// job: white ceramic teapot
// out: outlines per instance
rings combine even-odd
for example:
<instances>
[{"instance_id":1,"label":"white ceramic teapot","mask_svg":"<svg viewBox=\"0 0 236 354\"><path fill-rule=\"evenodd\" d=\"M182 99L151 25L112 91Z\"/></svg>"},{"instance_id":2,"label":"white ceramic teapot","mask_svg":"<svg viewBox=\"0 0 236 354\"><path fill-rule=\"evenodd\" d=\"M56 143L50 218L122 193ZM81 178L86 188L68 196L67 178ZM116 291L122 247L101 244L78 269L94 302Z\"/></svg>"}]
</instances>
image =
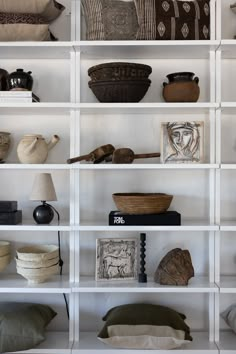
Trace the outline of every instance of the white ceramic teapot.
<instances>
[{"instance_id":1,"label":"white ceramic teapot","mask_svg":"<svg viewBox=\"0 0 236 354\"><path fill-rule=\"evenodd\" d=\"M50 142L48 144L45 140L42 135L34 134L26 134L28 135L24 135L18 145L17 150L18 157L20 162L26 164L37 164L44 163L46 160L50 149L55 146L60 139L57 135L53 135Z\"/></svg>"}]
</instances>

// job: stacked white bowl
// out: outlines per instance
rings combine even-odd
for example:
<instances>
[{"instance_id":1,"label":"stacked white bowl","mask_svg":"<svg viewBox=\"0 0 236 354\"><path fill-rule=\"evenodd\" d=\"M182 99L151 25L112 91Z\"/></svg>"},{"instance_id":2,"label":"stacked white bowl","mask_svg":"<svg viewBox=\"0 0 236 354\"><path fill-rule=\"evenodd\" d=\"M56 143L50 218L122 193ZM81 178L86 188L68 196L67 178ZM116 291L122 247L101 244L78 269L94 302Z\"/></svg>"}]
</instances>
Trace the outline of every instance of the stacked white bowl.
<instances>
[{"instance_id":1,"label":"stacked white bowl","mask_svg":"<svg viewBox=\"0 0 236 354\"><path fill-rule=\"evenodd\" d=\"M3 271L10 262L11 258L10 249L10 242L6 241L0 241L0 272Z\"/></svg>"},{"instance_id":2,"label":"stacked white bowl","mask_svg":"<svg viewBox=\"0 0 236 354\"><path fill-rule=\"evenodd\" d=\"M21 275L28 280L29 283L33 284L42 283L53 275L58 274L59 268L59 250L58 246L52 245L38 245L36 246L29 246L21 248L16 251L17 255L16 259L16 263L17 273Z\"/></svg>"}]
</instances>

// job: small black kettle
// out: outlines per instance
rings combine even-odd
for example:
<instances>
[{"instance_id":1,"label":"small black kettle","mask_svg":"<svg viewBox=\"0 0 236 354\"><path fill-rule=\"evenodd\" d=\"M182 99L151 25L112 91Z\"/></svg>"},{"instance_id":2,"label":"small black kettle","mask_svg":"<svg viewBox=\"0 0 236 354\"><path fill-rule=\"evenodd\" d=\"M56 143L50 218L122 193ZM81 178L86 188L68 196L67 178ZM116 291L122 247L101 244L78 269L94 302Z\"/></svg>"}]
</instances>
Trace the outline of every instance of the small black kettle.
<instances>
[{"instance_id":1,"label":"small black kettle","mask_svg":"<svg viewBox=\"0 0 236 354\"><path fill-rule=\"evenodd\" d=\"M32 71L26 72L25 73L23 69L16 69L16 71L9 74L7 78L7 82L8 90L25 90L32 91L33 83L33 79L31 75Z\"/></svg>"}]
</instances>

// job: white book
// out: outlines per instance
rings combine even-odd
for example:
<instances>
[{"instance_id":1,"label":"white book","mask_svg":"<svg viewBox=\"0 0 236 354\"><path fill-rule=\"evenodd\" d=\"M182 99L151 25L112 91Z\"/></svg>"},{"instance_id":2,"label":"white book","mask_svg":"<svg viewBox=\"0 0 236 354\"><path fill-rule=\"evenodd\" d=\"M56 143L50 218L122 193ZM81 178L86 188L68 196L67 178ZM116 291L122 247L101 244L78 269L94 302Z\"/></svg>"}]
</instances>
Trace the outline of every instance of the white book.
<instances>
[{"instance_id":1,"label":"white book","mask_svg":"<svg viewBox=\"0 0 236 354\"><path fill-rule=\"evenodd\" d=\"M31 102L32 104L32 98L28 97L0 97L0 103L24 103L28 102L27 103Z\"/></svg>"},{"instance_id":2,"label":"white book","mask_svg":"<svg viewBox=\"0 0 236 354\"><path fill-rule=\"evenodd\" d=\"M17 91L0 91L0 98L3 97L20 97L18 98L23 97L32 97L32 91L19 91L15 90Z\"/></svg>"}]
</instances>

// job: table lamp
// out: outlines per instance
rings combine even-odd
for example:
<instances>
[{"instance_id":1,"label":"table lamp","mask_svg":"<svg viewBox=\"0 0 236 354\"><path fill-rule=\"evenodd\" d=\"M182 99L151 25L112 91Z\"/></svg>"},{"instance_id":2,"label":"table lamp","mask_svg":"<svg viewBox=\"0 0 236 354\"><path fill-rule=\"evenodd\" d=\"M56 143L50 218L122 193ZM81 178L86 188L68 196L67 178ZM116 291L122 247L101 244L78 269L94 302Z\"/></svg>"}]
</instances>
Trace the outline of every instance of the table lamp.
<instances>
[{"instance_id":1,"label":"table lamp","mask_svg":"<svg viewBox=\"0 0 236 354\"><path fill-rule=\"evenodd\" d=\"M30 200L39 201L43 203L36 207L33 212L33 217L37 224L49 224L53 220L54 214L53 207L46 202L49 201L56 201L57 198L51 175L50 173L38 173L35 177L33 186L32 191L30 196Z\"/></svg>"}]
</instances>

